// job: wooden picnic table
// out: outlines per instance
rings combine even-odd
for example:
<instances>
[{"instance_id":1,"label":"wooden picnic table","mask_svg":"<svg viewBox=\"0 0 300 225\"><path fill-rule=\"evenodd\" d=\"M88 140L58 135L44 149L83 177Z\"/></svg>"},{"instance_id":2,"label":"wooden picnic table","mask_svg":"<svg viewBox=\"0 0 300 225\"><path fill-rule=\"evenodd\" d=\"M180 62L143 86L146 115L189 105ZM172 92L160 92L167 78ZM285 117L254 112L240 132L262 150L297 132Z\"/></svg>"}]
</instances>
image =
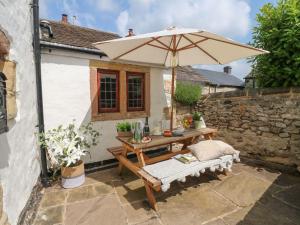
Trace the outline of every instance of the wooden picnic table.
<instances>
[{"instance_id":1,"label":"wooden picnic table","mask_svg":"<svg viewBox=\"0 0 300 225\"><path fill-rule=\"evenodd\" d=\"M156 203L152 189L156 191L160 191L160 181L150 176L142 170L143 166L166 160L178 154L183 154L191 152L185 148L191 144L198 140L198 138L203 136L206 139L212 139L213 135L218 131L216 129L208 128L202 128L197 130L193 129L186 130L183 134L183 136L165 137L161 135L157 136L151 136L152 141L148 143L141 143L135 144L131 143L129 137L116 137L122 144L122 149L118 148L116 149L112 148L108 150L116 157L119 162L119 171L120 175L124 166L143 179L145 184L146 192L150 204L156 211ZM173 143L182 143L183 145L182 150L174 152L170 151L164 154L154 157L148 157L145 153L146 150L168 145ZM137 164L131 161L126 156L131 152L136 154L138 160Z\"/></svg>"}]
</instances>

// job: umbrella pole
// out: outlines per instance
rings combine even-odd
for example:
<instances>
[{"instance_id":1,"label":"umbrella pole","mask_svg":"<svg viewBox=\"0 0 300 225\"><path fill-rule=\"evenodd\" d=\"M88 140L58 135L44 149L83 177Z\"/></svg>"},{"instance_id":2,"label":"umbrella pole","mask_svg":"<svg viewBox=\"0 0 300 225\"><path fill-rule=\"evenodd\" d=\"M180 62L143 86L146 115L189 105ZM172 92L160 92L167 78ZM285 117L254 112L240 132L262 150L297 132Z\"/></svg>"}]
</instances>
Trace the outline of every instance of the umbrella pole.
<instances>
[{"instance_id":1,"label":"umbrella pole","mask_svg":"<svg viewBox=\"0 0 300 225\"><path fill-rule=\"evenodd\" d=\"M175 67L172 67L172 79L171 94L171 113L170 128L171 132L173 129L174 109L174 96L175 82L176 80Z\"/></svg>"}]
</instances>

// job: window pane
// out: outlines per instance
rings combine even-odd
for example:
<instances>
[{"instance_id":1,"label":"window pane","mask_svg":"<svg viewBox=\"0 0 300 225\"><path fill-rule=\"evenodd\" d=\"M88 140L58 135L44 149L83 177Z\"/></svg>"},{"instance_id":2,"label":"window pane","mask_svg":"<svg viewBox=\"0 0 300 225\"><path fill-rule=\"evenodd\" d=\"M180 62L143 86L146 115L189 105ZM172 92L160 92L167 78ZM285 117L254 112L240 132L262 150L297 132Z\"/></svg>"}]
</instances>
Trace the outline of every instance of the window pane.
<instances>
[{"instance_id":1,"label":"window pane","mask_svg":"<svg viewBox=\"0 0 300 225\"><path fill-rule=\"evenodd\" d=\"M117 74L114 74L102 72L101 74L100 72L100 85L99 108L100 112L102 111L100 110L107 111L113 111L117 109L117 101L118 103L117 94Z\"/></svg>"},{"instance_id":2,"label":"window pane","mask_svg":"<svg viewBox=\"0 0 300 225\"><path fill-rule=\"evenodd\" d=\"M128 96L127 102L129 110L132 108L132 110L142 110L144 106L143 107L144 97L144 92L143 75L128 75L127 80L128 78L128 92L127 96Z\"/></svg>"}]
</instances>

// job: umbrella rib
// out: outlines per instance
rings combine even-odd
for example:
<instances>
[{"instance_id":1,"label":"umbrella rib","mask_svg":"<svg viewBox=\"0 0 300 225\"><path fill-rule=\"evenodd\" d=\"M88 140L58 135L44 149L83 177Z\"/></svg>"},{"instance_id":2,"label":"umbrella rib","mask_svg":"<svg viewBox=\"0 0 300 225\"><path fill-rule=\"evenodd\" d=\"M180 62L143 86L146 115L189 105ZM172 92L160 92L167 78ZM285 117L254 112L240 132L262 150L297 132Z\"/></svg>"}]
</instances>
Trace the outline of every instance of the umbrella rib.
<instances>
[{"instance_id":1,"label":"umbrella rib","mask_svg":"<svg viewBox=\"0 0 300 225\"><path fill-rule=\"evenodd\" d=\"M118 59L123 56L133 51L135 51L135 50L140 48L156 40L161 37L156 37L154 38L153 38L150 40L137 46L136 47L129 50L124 53L123 53L120 55L112 59L114 60Z\"/></svg>"},{"instance_id":2,"label":"umbrella rib","mask_svg":"<svg viewBox=\"0 0 300 225\"><path fill-rule=\"evenodd\" d=\"M183 36L183 34L181 34L176 45L175 51L176 50L177 52L177 49L181 40Z\"/></svg>"},{"instance_id":3,"label":"umbrella rib","mask_svg":"<svg viewBox=\"0 0 300 225\"><path fill-rule=\"evenodd\" d=\"M204 35L195 34L191 33L190 35L193 35L199 37L206 38L216 41L226 43L228 44L237 46L247 48L252 50L256 50L262 52L267 52L261 49L256 48L246 45L235 43L231 43L233 42L218 39L210 37L202 36Z\"/></svg>"},{"instance_id":4,"label":"umbrella rib","mask_svg":"<svg viewBox=\"0 0 300 225\"><path fill-rule=\"evenodd\" d=\"M161 37L158 38L154 40L159 43L165 47L169 49L171 47L169 47L165 44L159 40L157 40Z\"/></svg>"},{"instance_id":5,"label":"umbrella rib","mask_svg":"<svg viewBox=\"0 0 300 225\"><path fill-rule=\"evenodd\" d=\"M209 53L200 47L184 35L182 36L197 48L201 51L203 52L219 64L221 64L223 64L219 62L221 61L218 60Z\"/></svg>"},{"instance_id":6,"label":"umbrella rib","mask_svg":"<svg viewBox=\"0 0 300 225\"><path fill-rule=\"evenodd\" d=\"M166 47L159 46L149 43L147 45L158 48L165 50L169 50L169 48L164 48Z\"/></svg>"},{"instance_id":7,"label":"umbrella rib","mask_svg":"<svg viewBox=\"0 0 300 225\"><path fill-rule=\"evenodd\" d=\"M197 44L205 41L209 39L207 38L205 38L205 39L197 41L198 42L194 42L194 44L190 44L178 49L177 50L177 51L186 50L190 48L193 48L195 43L197 46Z\"/></svg>"},{"instance_id":8,"label":"umbrella rib","mask_svg":"<svg viewBox=\"0 0 300 225\"><path fill-rule=\"evenodd\" d=\"M173 38L172 38L170 43L168 47L168 50L165 57L164 64L165 65L166 65L166 61L169 53L171 49L172 41L173 43Z\"/></svg>"}]
</instances>

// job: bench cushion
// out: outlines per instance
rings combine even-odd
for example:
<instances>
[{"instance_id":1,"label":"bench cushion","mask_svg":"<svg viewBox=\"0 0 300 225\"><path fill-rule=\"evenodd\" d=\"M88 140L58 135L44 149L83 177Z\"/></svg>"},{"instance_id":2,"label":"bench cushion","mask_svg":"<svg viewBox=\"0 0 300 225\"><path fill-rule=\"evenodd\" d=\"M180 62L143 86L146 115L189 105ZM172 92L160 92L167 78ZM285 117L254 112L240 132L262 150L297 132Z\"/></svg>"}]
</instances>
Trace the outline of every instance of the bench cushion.
<instances>
[{"instance_id":1,"label":"bench cushion","mask_svg":"<svg viewBox=\"0 0 300 225\"><path fill-rule=\"evenodd\" d=\"M196 156L199 161L205 161L218 158L224 155L231 155L235 154L234 149L233 147L226 143L222 141L216 140L206 140L204 141L200 141L199 143L188 146L188 149L192 151L192 153Z\"/></svg>"}]
</instances>

